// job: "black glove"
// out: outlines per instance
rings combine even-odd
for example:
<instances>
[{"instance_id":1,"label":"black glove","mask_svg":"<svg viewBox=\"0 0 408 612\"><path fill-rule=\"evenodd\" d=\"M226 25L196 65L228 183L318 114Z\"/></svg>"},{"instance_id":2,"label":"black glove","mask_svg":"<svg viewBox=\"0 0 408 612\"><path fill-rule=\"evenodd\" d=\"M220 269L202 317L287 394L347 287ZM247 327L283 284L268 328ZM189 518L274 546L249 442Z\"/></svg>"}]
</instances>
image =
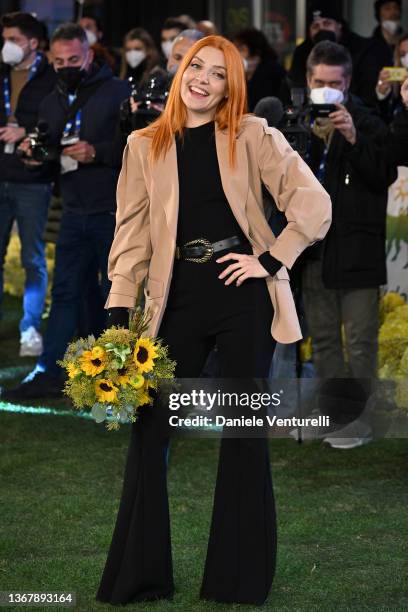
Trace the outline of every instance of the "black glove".
<instances>
[{"instance_id":1,"label":"black glove","mask_svg":"<svg viewBox=\"0 0 408 612\"><path fill-rule=\"evenodd\" d=\"M114 307L109 309L108 310L108 316L107 327L116 326L121 326L125 328L129 328L129 312L127 308L123 307Z\"/></svg>"}]
</instances>

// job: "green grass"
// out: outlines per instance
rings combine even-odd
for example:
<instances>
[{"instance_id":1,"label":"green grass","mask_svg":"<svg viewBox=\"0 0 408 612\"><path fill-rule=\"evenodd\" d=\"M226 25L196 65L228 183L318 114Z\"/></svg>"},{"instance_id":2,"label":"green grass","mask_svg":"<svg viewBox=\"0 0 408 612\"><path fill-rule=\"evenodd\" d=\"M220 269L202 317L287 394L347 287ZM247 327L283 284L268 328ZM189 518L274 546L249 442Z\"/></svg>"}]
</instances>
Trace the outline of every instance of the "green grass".
<instances>
[{"instance_id":1,"label":"green grass","mask_svg":"<svg viewBox=\"0 0 408 612\"><path fill-rule=\"evenodd\" d=\"M272 467L278 516L279 534L277 574L265 610L282 611L402 611L408 609L406 534L408 530L407 501L407 444L405 440L384 440L350 451L336 451L317 442L301 445L287 439L277 439L270 442ZM0 591L76 591L78 611L113 610L112 606L97 603L94 599L104 565L117 511L129 434L128 426L115 433L108 433L103 426L75 417L22 415L0 412L0 522ZM176 439L172 441L168 476L172 526L173 555L176 589L173 601L128 605L125 610L198 612L236 609L248 612L259 608L220 605L198 601L208 534L217 461L218 441L206 439ZM21 363L16 356L16 319L3 322L1 330L0 367ZM16 301L8 299L6 307L16 309Z\"/></svg>"}]
</instances>

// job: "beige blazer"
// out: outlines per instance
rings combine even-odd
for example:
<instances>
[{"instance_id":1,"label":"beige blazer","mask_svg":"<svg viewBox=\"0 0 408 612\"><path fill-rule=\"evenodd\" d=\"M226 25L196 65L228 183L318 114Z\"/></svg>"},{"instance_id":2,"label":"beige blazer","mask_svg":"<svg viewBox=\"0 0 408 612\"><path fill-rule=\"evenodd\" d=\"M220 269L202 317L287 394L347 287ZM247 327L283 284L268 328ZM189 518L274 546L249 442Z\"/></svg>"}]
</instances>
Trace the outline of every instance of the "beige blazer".
<instances>
[{"instance_id":1,"label":"beige blazer","mask_svg":"<svg viewBox=\"0 0 408 612\"><path fill-rule=\"evenodd\" d=\"M304 249L326 235L331 221L331 202L329 196L297 153L293 151L284 137L278 130L268 127L265 120L246 115L236 141L236 165L234 169L229 166L228 135L216 127L216 146L223 189L235 217L257 256L267 250L284 265L274 277L268 277L266 281L274 309L274 316L271 329L272 336L281 343L294 342L302 337L287 272ZM141 284L147 276L145 291L146 307L150 309L152 316L147 335L157 335L166 305L172 274L175 253L179 195L176 147L174 140L166 155L153 164L148 161L149 140L134 133L128 138L117 188L117 209L115 234L109 257L108 274L112 284L106 307L133 307ZM289 223L276 239L265 218L261 188L262 182L272 195L279 209L283 211Z\"/></svg>"}]
</instances>

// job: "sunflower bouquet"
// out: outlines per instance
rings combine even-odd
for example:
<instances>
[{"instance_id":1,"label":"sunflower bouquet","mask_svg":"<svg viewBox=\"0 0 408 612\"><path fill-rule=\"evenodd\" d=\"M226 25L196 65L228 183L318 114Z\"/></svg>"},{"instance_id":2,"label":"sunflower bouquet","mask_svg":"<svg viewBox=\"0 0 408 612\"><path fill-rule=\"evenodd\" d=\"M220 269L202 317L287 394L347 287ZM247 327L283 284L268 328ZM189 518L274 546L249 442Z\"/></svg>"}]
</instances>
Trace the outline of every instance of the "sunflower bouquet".
<instances>
[{"instance_id":1,"label":"sunflower bouquet","mask_svg":"<svg viewBox=\"0 0 408 612\"><path fill-rule=\"evenodd\" d=\"M120 423L135 422L138 416L138 410L141 406L152 403L150 390L157 390L166 379L169 383L174 377L175 362L169 359L167 347L162 345L161 340L142 336L148 327L149 314L137 309L132 314L129 329L114 326L106 330L96 339L92 336L79 339L69 345L63 360L58 363L66 370L68 378L65 384L64 392L72 401L76 409L89 409L96 422L106 421L106 426L110 431L119 429Z\"/></svg>"}]
</instances>

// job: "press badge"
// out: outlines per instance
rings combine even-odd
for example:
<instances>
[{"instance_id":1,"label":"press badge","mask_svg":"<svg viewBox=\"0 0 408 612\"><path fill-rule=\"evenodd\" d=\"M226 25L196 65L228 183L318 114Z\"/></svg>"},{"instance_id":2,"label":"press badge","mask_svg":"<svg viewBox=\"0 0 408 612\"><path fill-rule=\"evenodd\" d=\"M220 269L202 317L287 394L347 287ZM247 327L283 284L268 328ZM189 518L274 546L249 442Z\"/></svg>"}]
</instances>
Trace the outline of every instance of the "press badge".
<instances>
[{"instance_id":1,"label":"press badge","mask_svg":"<svg viewBox=\"0 0 408 612\"><path fill-rule=\"evenodd\" d=\"M15 143L4 143L4 154L13 154L15 153L16 145ZM17 122L11 122L6 124L8 125L5 127L19 127Z\"/></svg>"},{"instance_id":2,"label":"press badge","mask_svg":"<svg viewBox=\"0 0 408 612\"><path fill-rule=\"evenodd\" d=\"M60 155L61 175L69 172L76 171L78 168L78 161L67 155Z\"/></svg>"},{"instance_id":3,"label":"press badge","mask_svg":"<svg viewBox=\"0 0 408 612\"><path fill-rule=\"evenodd\" d=\"M77 160L74 159L68 155L61 154L60 158L61 174L63 174L74 171L78 170L79 165ZM75 144L79 141L79 137L75 136L67 136L62 138L60 142L63 147L69 146Z\"/></svg>"}]
</instances>

